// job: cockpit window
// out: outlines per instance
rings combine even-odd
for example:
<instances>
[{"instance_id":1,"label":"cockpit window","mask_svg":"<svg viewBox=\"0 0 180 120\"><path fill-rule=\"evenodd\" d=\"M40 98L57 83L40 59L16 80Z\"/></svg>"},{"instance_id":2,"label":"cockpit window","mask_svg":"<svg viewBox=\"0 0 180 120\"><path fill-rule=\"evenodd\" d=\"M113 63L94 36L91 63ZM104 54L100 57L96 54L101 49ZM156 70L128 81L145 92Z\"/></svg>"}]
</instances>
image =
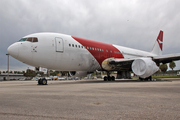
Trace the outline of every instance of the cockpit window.
<instances>
[{"instance_id":1,"label":"cockpit window","mask_svg":"<svg viewBox=\"0 0 180 120\"><path fill-rule=\"evenodd\" d=\"M27 40L25 41L33 42L33 38L27 38Z\"/></svg>"},{"instance_id":2,"label":"cockpit window","mask_svg":"<svg viewBox=\"0 0 180 120\"><path fill-rule=\"evenodd\" d=\"M33 42L38 42L38 39L37 38L33 38Z\"/></svg>"},{"instance_id":3,"label":"cockpit window","mask_svg":"<svg viewBox=\"0 0 180 120\"><path fill-rule=\"evenodd\" d=\"M38 38L34 37L30 37L28 38L23 38L19 40L20 42L25 41L34 42L38 42Z\"/></svg>"},{"instance_id":4,"label":"cockpit window","mask_svg":"<svg viewBox=\"0 0 180 120\"><path fill-rule=\"evenodd\" d=\"M27 38L23 38L18 41L26 41Z\"/></svg>"}]
</instances>

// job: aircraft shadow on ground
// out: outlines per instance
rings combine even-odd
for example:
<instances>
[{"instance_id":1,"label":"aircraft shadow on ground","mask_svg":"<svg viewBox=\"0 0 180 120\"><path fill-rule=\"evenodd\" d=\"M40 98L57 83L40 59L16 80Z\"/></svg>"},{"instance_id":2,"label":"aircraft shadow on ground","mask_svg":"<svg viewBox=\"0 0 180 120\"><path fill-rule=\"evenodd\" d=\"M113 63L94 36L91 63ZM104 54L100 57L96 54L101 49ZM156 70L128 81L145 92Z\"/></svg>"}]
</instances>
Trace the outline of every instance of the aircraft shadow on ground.
<instances>
[{"instance_id":1,"label":"aircraft shadow on ground","mask_svg":"<svg viewBox=\"0 0 180 120\"><path fill-rule=\"evenodd\" d=\"M62 81L61 83L61 81L56 83L57 82L53 83L49 83L52 84L86 84L91 83L89 84L100 83L105 83L103 84L112 83L122 83L137 82L164 82L168 80L165 80L161 81L163 80L151 81L143 81L131 79L129 79L123 80L125 79L122 80L118 79L120 80L110 81L96 80L75 80L77 81L73 80L72 79L72 83L70 80L66 81Z\"/></svg>"}]
</instances>

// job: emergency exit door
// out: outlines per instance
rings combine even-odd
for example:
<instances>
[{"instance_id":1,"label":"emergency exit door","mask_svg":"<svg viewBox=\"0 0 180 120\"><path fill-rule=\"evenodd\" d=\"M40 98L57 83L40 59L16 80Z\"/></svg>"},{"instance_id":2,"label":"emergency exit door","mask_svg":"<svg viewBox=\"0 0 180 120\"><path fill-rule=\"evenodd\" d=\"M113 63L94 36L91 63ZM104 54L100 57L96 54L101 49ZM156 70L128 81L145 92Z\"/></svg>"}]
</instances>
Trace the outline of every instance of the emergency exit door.
<instances>
[{"instance_id":1,"label":"emergency exit door","mask_svg":"<svg viewBox=\"0 0 180 120\"><path fill-rule=\"evenodd\" d=\"M56 51L57 52L63 52L64 50L64 46L63 39L61 38L56 37L55 39Z\"/></svg>"}]
</instances>

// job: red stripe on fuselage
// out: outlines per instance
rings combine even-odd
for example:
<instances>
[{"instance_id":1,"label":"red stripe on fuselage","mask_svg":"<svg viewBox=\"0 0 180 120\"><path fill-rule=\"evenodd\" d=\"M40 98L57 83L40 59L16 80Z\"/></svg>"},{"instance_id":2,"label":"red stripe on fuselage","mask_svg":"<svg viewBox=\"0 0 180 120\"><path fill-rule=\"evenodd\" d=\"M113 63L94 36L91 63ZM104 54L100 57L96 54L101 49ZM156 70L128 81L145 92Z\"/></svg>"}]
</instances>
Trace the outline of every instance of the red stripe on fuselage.
<instances>
[{"instance_id":1,"label":"red stripe on fuselage","mask_svg":"<svg viewBox=\"0 0 180 120\"><path fill-rule=\"evenodd\" d=\"M72 36L73 39L74 37L74 39L85 47L86 47L86 48L94 57L98 62L101 66L101 64L105 59L114 57L115 58L124 58L121 52L115 47L111 44L109 44L105 43L92 40L85 39L77 37Z\"/></svg>"}]
</instances>

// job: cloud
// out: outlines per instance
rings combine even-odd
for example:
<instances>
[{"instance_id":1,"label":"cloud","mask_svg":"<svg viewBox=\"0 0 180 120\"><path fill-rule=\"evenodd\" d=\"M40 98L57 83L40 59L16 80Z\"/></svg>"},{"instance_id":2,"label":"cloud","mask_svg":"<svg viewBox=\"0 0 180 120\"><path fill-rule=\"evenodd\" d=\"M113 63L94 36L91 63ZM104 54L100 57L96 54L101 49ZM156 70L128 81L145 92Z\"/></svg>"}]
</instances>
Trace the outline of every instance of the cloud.
<instances>
[{"instance_id":1,"label":"cloud","mask_svg":"<svg viewBox=\"0 0 180 120\"><path fill-rule=\"evenodd\" d=\"M180 6L180 1L176 0L172 1L173 0L154 1L156 0L117 0L113 1L105 0L60 0L62 1L56 0L38 0L34 1L30 0L1 0L0 3L1 7L0 8L0 37L1 35L0 44L0 70L3 70L7 68L7 56L5 55L7 52L7 47L11 44L17 41L24 36L32 33L49 31L50 32L56 32L68 34L79 37L91 39L108 43L111 43L133 48L147 51L151 51L153 45L156 38L160 29L164 31L164 54L179 53L180 51L179 45L180 43L179 37L180 38L179 30L180 22L179 23L180 16L180 12L179 4ZM10 64L12 69L25 68L29 67L29 66L19 62L11 57L11 62ZM180 69L180 65L176 67Z\"/></svg>"}]
</instances>

